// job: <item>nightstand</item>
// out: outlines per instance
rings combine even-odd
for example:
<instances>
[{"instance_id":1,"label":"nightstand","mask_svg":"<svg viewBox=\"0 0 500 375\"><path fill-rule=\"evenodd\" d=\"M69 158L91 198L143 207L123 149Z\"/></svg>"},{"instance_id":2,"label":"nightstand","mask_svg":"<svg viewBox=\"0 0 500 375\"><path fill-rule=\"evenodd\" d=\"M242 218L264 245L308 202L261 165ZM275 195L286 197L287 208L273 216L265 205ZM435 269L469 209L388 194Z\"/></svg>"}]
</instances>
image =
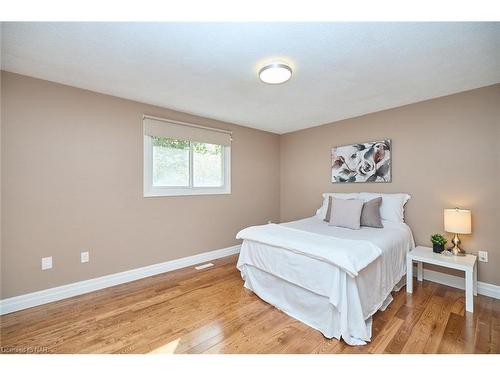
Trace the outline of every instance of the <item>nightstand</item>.
<instances>
[{"instance_id":1,"label":"nightstand","mask_svg":"<svg viewBox=\"0 0 500 375\"><path fill-rule=\"evenodd\" d=\"M460 270L465 272L465 285L466 307L466 311L473 312L473 296L477 296L477 257L471 254L467 254L464 256L448 256L436 253L433 252L432 248L420 246L418 246L407 254L407 293L412 293L413 289L413 262L417 262L417 280L422 282L423 276L423 263L437 265L443 267Z\"/></svg>"}]
</instances>

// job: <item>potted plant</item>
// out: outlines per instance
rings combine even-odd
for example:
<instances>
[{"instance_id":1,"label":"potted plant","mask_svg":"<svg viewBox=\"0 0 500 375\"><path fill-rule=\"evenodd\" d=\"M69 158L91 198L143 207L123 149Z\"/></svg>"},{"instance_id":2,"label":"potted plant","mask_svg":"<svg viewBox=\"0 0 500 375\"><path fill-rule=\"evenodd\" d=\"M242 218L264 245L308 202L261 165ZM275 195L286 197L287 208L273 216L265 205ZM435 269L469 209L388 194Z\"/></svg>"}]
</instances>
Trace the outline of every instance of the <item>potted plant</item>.
<instances>
[{"instance_id":1,"label":"potted plant","mask_svg":"<svg viewBox=\"0 0 500 375\"><path fill-rule=\"evenodd\" d=\"M445 237L440 234L435 234L431 236L431 241L433 244L433 251L436 253L440 253L444 251L444 247L447 242L447 240Z\"/></svg>"}]
</instances>

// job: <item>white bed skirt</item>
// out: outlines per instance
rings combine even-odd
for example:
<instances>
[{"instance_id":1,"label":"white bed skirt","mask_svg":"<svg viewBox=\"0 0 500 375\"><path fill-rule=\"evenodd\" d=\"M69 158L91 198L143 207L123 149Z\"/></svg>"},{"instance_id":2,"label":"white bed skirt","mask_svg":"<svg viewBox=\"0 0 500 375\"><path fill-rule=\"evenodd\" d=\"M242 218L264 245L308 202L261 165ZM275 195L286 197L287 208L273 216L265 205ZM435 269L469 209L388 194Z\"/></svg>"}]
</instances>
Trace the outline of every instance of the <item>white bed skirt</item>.
<instances>
[{"instance_id":1,"label":"white bed skirt","mask_svg":"<svg viewBox=\"0 0 500 375\"><path fill-rule=\"evenodd\" d=\"M350 327L351 332L347 335L341 333L341 315L331 303L328 298L312 292L257 268L249 265L242 265L241 270L242 276L245 282L244 286L257 294L260 298L276 307L290 316L321 332L325 337L340 339L342 337L344 341L350 345L363 345L371 340L372 318L366 319L364 327ZM390 293L379 310L384 310L392 301L392 297Z\"/></svg>"}]
</instances>

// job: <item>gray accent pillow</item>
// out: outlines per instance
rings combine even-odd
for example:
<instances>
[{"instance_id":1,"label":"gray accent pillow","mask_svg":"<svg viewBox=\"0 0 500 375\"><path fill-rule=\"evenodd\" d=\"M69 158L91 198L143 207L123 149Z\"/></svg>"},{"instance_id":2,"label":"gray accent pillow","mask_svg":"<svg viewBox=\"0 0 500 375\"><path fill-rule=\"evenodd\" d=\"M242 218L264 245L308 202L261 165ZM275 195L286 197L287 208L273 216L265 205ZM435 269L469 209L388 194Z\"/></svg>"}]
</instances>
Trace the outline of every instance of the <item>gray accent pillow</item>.
<instances>
[{"instance_id":1,"label":"gray accent pillow","mask_svg":"<svg viewBox=\"0 0 500 375\"><path fill-rule=\"evenodd\" d=\"M326 214L324 219L323 220L323 221L327 222L331 221L330 220L332 205L332 196L329 196L328 199L328 204Z\"/></svg>"},{"instance_id":2,"label":"gray accent pillow","mask_svg":"<svg viewBox=\"0 0 500 375\"><path fill-rule=\"evenodd\" d=\"M378 228L383 228L383 223L382 225L380 210L380 206L382 202L382 197L379 197L366 202L365 202L362 209L360 221L360 225L363 226Z\"/></svg>"},{"instance_id":3,"label":"gray accent pillow","mask_svg":"<svg viewBox=\"0 0 500 375\"><path fill-rule=\"evenodd\" d=\"M350 199L346 200L333 198L332 203L332 207L330 217L329 225L332 226L342 227L352 229L360 229L360 223L362 208L363 210L364 201L359 199Z\"/></svg>"}]
</instances>

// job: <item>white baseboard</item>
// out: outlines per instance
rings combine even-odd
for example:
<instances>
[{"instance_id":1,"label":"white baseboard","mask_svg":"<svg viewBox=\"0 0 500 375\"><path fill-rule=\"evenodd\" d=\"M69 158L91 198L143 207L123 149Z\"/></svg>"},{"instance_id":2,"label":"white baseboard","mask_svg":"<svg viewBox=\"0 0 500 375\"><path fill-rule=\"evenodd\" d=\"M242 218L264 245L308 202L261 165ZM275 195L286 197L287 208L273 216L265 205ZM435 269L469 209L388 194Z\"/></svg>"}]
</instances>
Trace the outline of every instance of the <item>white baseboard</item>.
<instances>
[{"instance_id":1,"label":"white baseboard","mask_svg":"<svg viewBox=\"0 0 500 375\"><path fill-rule=\"evenodd\" d=\"M174 260L156 264L96 278L30 293L0 300L0 315L1 315L56 301L124 283L191 266L216 259L239 253L241 245L237 245L230 247L216 250Z\"/></svg>"},{"instance_id":2,"label":"white baseboard","mask_svg":"<svg viewBox=\"0 0 500 375\"><path fill-rule=\"evenodd\" d=\"M449 286L464 290L465 290L465 278L440 272L439 271L429 270L424 268L423 273L423 278L426 280ZM500 299L500 286L483 282L478 281L478 294L484 295L493 298ZM417 270L414 266L414 275L417 275Z\"/></svg>"}]
</instances>

